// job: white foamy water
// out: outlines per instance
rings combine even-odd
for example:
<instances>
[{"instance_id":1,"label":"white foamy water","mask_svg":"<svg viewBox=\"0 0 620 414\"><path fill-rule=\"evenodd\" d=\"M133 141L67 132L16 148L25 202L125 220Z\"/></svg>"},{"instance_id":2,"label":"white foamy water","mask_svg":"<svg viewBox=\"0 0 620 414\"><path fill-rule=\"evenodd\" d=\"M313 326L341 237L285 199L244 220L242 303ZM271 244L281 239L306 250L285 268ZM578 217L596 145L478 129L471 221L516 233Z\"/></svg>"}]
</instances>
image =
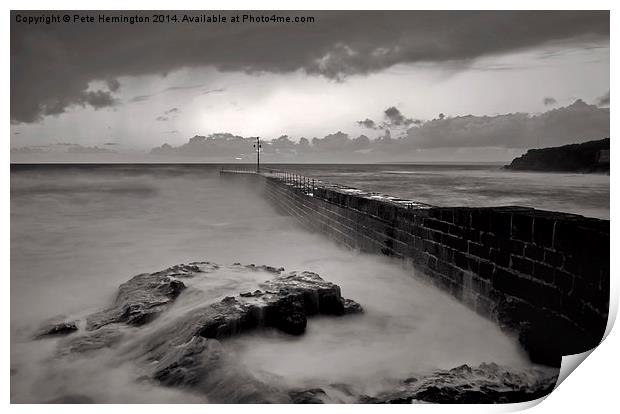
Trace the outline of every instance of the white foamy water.
<instances>
[{"instance_id":1,"label":"white foamy water","mask_svg":"<svg viewBox=\"0 0 620 414\"><path fill-rule=\"evenodd\" d=\"M291 270L310 270L341 286L344 296L360 302L366 310L366 314L339 318L323 317L310 319L306 335L294 338L272 331L259 331L224 342L225 346L253 376L289 386L346 383L370 394L395 380L437 369L486 362L518 367L530 365L514 339L445 294L416 280L410 273L388 259L353 252L299 227L292 218L279 215L265 200L241 184L220 179L214 167L182 167L111 166L107 167L42 167L34 169L14 169L11 174L11 398L13 402L42 402L69 395L84 396L96 402L205 402L209 397L157 385L141 377L142 369L118 353L126 351L130 343L86 357L54 358L57 339L31 340L32 334L42 321L59 314L80 319L111 304L119 285L137 273L153 272L175 264L206 260L218 263L266 264ZM132 341L140 341L141 335L197 306L203 306L226 296L250 290L269 275L257 273L252 276L232 273L190 282L167 315L143 330L132 331Z\"/></svg>"}]
</instances>

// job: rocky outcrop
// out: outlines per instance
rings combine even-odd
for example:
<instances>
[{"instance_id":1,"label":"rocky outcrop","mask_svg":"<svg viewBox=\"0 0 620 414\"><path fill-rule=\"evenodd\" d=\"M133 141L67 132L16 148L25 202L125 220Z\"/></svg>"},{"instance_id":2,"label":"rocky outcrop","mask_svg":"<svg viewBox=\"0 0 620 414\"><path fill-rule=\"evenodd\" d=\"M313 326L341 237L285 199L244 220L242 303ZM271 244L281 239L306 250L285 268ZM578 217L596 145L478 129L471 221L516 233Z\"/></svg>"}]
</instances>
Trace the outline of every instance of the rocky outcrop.
<instances>
[{"instance_id":1,"label":"rocky outcrop","mask_svg":"<svg viewBox=\"0 0 620 414\"><path fill-rule=\"evenodd\" d=\"M78 329L77 321L65 321L62 317L58 317L49 320L42 325L33 336L38 339L53 336L63 336L68 335L77 331Z\"/></svg>"},{"instance_id":2,"label":"rocky outcrop","mask_svg":"<svg viewBox=\"0 0 620 414\"><path fill-rule=\"evenodd\" d=\"M186 288L184 280L205 277L220 270L220 266L209 262L197 262L174 266L159 272L138 275L121 285L112 307L87 317L86 330L60 342L58 356L64 357L88 354L106 348L120 347L119 352L123 357L144 367L147 377L168 386L188 387L209 396L212 402L290 402L291 398L287 392L258 380L236 364L220 341L253 329L262 328L274 328L288 334L299 335L304 334L309 316L320 314L337 316L363 312L362 306L352 300L342 298L339 286L324 280L315 272L284 272L283 268L235 264L225 268L230 271L262 272L270 278L253 291L225 297L218 301L193 308L175 317L170 317L138 335L132 335L167 310Z\"/></svg>"},{"instance_id":3,"label":"rocky outcrop","mask_svg":"<svg viewBox=\"0 0 620 414\"><path fill-rule=\"evenodd\" d=\"M563 146L528 150L527 153L513 160L506 168L514 170L553 171L596 172L609 172L610 168L610 159L609 155L610 145L610 138L593 141L578 144L567 145Z\"/></svg>"},{"instance_id":4,"label":"rocky outcrop","mask_svg":"<svg viewBox=\"0 0 620 414\"><path fill-rule=\"evenodd\" d=\"M126 328L118 325L112 324L93 331L87 331L67 338L60 342L58 351L58 355L63 356L82 355L98 351L104 348L110 348L118 344L124 337Z\"/></svg>"},{"instance_id":5,"label":"rocky outcrop","mask_svg":"<svg viewBox=\"0 0 620 414\"><path fill-rule=\"evenodd\" d=\"M390 403L432 402L440 403L485 402L515 402L538 398L551 391L557 377L533 370L512 370L488 363L474 368L464 366L402 381L395 390L371 396L363 396L346 384L319 384L307 389L291 389L276 380L259 379L246 369L226 347L226 339L254 329L271 328L292 335L304 334L310 316L321 314L339 316L364 312L356 301L342 298L340 287L311 272L286 272L281 268L237 264L226 267L207 262L197 262L172 267L157 273L138 275L122 285L113 306L87 318L87 328L59 341L58 358L88 356L104 349L112 349L115 356L114 363L135 363L139 367L141 380L150 380L166 386L177 387L206 396L211 403L302 403L306 404L339 402ZM262 272L269 280L258 284L256 289L186 309L179 303L180 308L159 319L154 319L166 311L180 295L191 293L193 283L204 277L218 277L217 272L224 270L235 272ZM90 402L90 397L68 394L50 402L74 403ZM62 324L56 327L62 332Z\"/></svg>"},{"instance_id":6,"label":"rocky outcrop","mask_svg":"<svg viewBox=\"0 0 620 414\"><path fill-rule=\"evenodd\" d=\"M302 390L294 390L289 392L289 396L292 402L296 404L323 404L329 402L328 397L326 393L323 389L319 388L312 388L314 389Z\"/></svg>"},{"instance_id":7,"label":"rocky outcrop","mask_svg":"<svg viewBox=\"0 0 620 414\"><path fill-rule=\"evenodd\" d=\"M299 335L305 331L308 316L319 314L342 316L349 310L362 311L361 306L353 301L342 299L339 286L323 280L317 273L307 272L293 272L277 276L271 280L261 284L261 289L250 293L243 293L237 297L227 297L219 302L194 310L177 321L172 322L156 332L145 341L148 348L145 354L147 362L151 362L152 376L167 385L185 385L192 384L205 378L205 365L213 365L213 355L214 339L221 340L260 327L272 327L288 334Z\"/></svg>"},{"instance_id":8,"label":"rocky outcrop","mask_svg":"<svg viewBox=\"0 0 620 414\"><path fill-rule=\"evenodd\" d=\"M465 365L446 371L437 371L431 375L418 378L410 378L402 382L399 388L395 391L378 395L374 397L360 397L360 403L386 403L393 404L423 402L434 403L469 403L474 404L497 403L510 403L530 401L548 395L553 389L557 381L557 373L546 373L542 371L533 369L509 369L492 363L488 365L484 363L477 367L472 367Z\"/></svg>"},{"instance_id":9,"label":"rocky outcrop","mask_svg":"<svg viewBox=\"0 0 620 414\"><path fill-rule=\"evenodd\" d=\"M113 306L103 311L93 314L87 318L87 330L97 329L109 324L122 322L131 325L141 325L150 321L169 306L185 287L184 283L174 278L182 276L176 267L160 272L149 274L139 274L121 285Z\"/></svg>"},{"instance_id":10,"label":"rocky outcrop","mask_svg":"<svg viewBox=\"0 0 620 414\"><path fill-rule=\"evenodd\" d=\"M68 394L70 395L65 395L46 402L48 404L92 404L96 402L91 398L83 395L75 394Z\"/></svg>"}]
</instances>

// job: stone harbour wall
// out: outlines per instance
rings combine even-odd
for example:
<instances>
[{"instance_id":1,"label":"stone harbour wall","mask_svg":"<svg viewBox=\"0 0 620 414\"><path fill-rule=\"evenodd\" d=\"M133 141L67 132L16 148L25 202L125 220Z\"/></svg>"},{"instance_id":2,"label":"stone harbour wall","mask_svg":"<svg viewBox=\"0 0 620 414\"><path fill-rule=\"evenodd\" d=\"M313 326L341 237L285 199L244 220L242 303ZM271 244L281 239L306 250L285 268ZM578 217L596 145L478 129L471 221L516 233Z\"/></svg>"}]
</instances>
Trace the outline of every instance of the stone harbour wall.
<instances>
[{"instance_id":1,"label":"stone harbour wall","mask_svg":"<svg viewBox=\"0 0 620 414\"><path fill-rule=\"evenodd\" d=\"M261 180L265 196L281 212L295 217L311 230L318 231L347 246L364 252L389 256L400 260L418 276L446 291L483 316L493 319L505 329L515 333L533 361L558 366L562 356L590 350L602 340L607 322L610 278L610 244L609 221L522 207L471 208L467 207L436 207L368 193L338 186L297 185L270 174L252 176Z\"/></svg>"}]
</instances>

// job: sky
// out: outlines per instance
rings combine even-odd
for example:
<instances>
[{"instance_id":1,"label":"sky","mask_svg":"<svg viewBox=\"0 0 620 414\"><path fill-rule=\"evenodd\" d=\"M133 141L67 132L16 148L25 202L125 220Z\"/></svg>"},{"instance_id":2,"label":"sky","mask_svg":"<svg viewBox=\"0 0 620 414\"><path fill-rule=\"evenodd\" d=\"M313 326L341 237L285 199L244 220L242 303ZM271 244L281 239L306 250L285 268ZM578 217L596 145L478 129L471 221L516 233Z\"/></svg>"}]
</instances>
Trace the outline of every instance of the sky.
<instances>
[{"instance_id":1,"label":"sky","mask_svg":"<svg viewBox=\"0 0 620 414\"><path fill-rule=\"evenodd\" d=\"M219 23L26 23L28 17L47 17L55 12L11 12L11 145L13 162L160 161L181 159L192 151L151 151L165 143L181 149L191 137L225 133L245 137L259 136L267 142L286 134L293 143L304 137L310 141L341 132L352 140L363 134L372 141L388 136L400 146L345 146L336 148L338 156L321 151L272 151L273 160L299 161L344 160L384 161L451 160L507 161L530 147L560 145L609 136L609 13L584 11L490 12L335 12L277 12L277 16L313 16L314 23L235 23L230 20L237 12L208 12L209 16L226 16L229 21ZM79 17L106 15L110 17L153 16L148 12L79 12ZM237 149L215 155L218 161L238 160ZM199 157L211 157L205 145ZM251 12L271 16L274 12ZM190 13L194 19L204 13Z\"/></svg>"}]
</instances>

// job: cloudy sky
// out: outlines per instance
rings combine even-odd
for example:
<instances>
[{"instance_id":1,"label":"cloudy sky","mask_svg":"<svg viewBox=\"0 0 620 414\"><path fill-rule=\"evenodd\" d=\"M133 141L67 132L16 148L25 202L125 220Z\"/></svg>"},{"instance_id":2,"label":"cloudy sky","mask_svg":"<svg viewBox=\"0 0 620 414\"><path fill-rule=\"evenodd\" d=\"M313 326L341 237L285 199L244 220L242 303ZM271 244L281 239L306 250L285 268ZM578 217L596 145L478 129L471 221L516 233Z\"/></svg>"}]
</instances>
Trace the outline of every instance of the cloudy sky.
<instances>
[{"instance_id":1,"label":"cloudy sky","mask_svg":"<svg viewBox=\"0 0 620 414\"><path fill-rule=\"evenodd\" d=\"M220 13L230 19L225 23L130 24L126 23L72 23L26 24L17 20L50 15L42 12L11 12L11 145L14 160L60 159L81 161L85 155L121 159L146 156L152 148L163 145L182 146L191 136L224 133L273 139L286 134L292 139L321 137L341 131L353 139L363 133L372 140L390 131L392 138L407 140L407 148L416 151L433 151L433 157L451 159L474 148L480 159L503 160L528 147L577 142L609 135L609 12L281 12L281 16L313 16L314 23L230 23L235 12ZM109 16L134 16L134 12L104 12Z\"/></svg>"}]
</instances>

